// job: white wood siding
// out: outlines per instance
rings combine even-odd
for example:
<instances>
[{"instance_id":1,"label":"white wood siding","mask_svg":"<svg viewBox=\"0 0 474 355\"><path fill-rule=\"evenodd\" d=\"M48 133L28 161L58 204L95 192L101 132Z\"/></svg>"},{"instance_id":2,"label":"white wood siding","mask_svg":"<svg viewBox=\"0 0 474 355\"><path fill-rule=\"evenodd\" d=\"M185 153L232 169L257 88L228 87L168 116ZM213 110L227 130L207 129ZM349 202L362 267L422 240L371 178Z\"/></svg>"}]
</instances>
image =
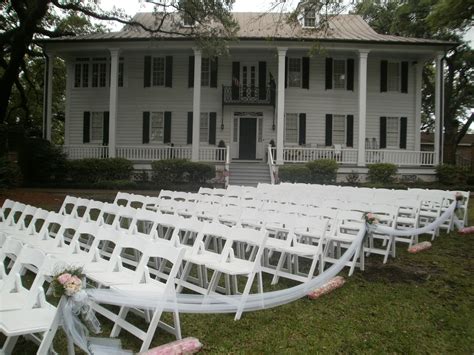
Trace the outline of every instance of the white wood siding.
<instances>
[{"instance_id":1,"label":"white wood siding","mask_svg":"<svg viewBox=\"0 0 474 355\"><path fill-rule=\"evenodd\" d=\"M117 145L142 145L142 111L172 111L171 142L177 146L186 145L187 129L187 112L192 111L192 99L193 89L188 87L188 63L193 51L157 51L124 52L119 55L124 58L124 87L118 87ZM285 95L285 113L306 113L307 127L306 144L325 144L325 117L327 113L333 114L354 115L354 147L357 147L358 123L358 63L357 54L349 52L326 54L334 58L355 58L354 91L340 90L325 90L325 55L315 55L310 58L310 76L309 89L287 88ZM265 147L276 135L276 131L272 130L273 118L273 108L258 106L224 106L224 130L221 130L222 112L222 86L231 84L232 61L253 61L256 65L263 60L267 62L267 83L271 72L277 81L277 57L275 51L263 50L259 51L231 51L231 56L219 58L217 88L203 87L201 93L201 112L217 112L216 129L216 145L221 139L229 144L231 137L233 111L255 111L264 112L263 137ZM415 72L410 59L402 58L409 61L408 94L396 93L380 93L380 59L393 59L389 56L379 56L369 53L368 66L367 138L375 137L379 143L379 116L404 116L408 117L407 136L407 150L414 150L414 135L418 128L414 126L415 116ZM66 115L67 128L65 132L67 145L82 144L83 124L83 111L109 111L109 88L74 88L74 60L68 60L68 69ZM172 88L143 86L144 55L173 55L173 69ZM289 51L288 56L304 57L308 55L303 51ZM79 53L79 57L93 57L95 53Z\"/></svg>"}]
</instances>

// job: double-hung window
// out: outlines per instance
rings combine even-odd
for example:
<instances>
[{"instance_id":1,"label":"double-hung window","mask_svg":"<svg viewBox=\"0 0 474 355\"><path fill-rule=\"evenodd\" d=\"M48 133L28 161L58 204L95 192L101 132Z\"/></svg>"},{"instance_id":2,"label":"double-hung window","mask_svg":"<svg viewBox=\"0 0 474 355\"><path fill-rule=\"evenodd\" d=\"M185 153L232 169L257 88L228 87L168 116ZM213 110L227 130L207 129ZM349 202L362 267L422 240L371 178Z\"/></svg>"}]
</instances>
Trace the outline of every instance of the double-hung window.
<instances>
[{"instance_id":1,"label":"double-hung window","mask_svg":"<svg viewBox=\"0 0 474 355\"><path fill-rule=\"evenodd\" d=\"M291 87L301 87L302 81L302 69L301 58L289 58L288 61L288 86Z\"/></svg>"},{"instance_id":2,"label":"double-hung window","mask_svg":"<svg viewBox=\"0 0 474 355\"><path fill-rule=\"evenodd\" d=\"M400 121L399 117L387 117L386 134L386 147L389 148L399 148L400 136L400 130L399 125Z\"/></svg>"},{"instance_id":3,"label":"double-hung window","mask_svg":"<svg viewBox=\"0 0 474 355\"><path fill-rule=\"evenodd\" d=\"M104 116L103 112L91 112L90 136L90 142L93 143L102 143L103 139L104 123Z\"/></svg>"},{"instance_id":4,"label":"double-hung window","mask_svg":"<svg viewBox=\"0 0 474 355\"><path fill-rule=\"evenodd\" d=\"M316 27L316 11L311 9L304 11L304 27Z\"/></svg>"},{"instance_id":5,"label":"double-hung window","mask_svg":"<svg viewBox=\"0 0 474 355\"><path fill-rule=\"evenodd\" d=\"M333 62L333 80L334 86L333 84L334 89L346 89L346 61L342 59L334 59Z\"/></svg>"},{"instance_id":6,"label":"double-hung window","mask_svg":"<svg viewBox=\"0 0 474 355\"><path fill-rule=\"evenodd\" d=\"M209 139L209 113L201 113L200 118L200 142L203 143L208 143Z\"/></svg>"},{"instance_id":7,"label":"double-hung window","mask_svg":"<svg viewBox=\"0 0 474 355\"><path fill-rule=\"evenodd\" d=\"M339 144L344 145L346 142L346 116L344 115L333 115L332 130L332 143L335 144Z\"/></svg>"},{"instance_id":8,"label":"double-hung window","mask_svg":"<svg viewBox=\"0 0 474 355\"><path fill-rule=\"evenodd\" d=\"M89 85L89 59L87 58L78 58L77 57L75 66L74 83L74 87L88 87Z\"/></svg>"},{"instance_id":9,"label":"double-hung window","mask_svg":"<svg viewBox=\"0 0 474 355\"><path fill-rule=\"evenodd\" d=\"M295 113L287 113L285 117L285 143L296 144L298 143L298 115Z\"/></svg>"},{"instance_id":10,"label":"double-hung window","mask_svg":"<svg viewBox=\"0 0 474 355\"><path fill-rule=\"evenodd\" d=\"M105 87L106 85L106 74L107 62L106 58L93 58L92 61L92 87Z\"/></svg>"},{"instance_id":11,"label":"double-hung window","mask_svg":"<svg viewBox=\"0 0 474 355\"><path fill-rule=\"evenodd\" d=\"M150 125L150 142L153 143L163 143L164 139L164 113L162 112L151 112Z\"/></svg>"},{"instance_id":12,"label":"double-hung window","mask_svg":"<svg viewBox=\"0 0 474 355\"><path fill-rule=\"evenodd\" d=\"M155 86L165 86L165 57L155 57L153 58L152 67L152 85Z\"/></svg>"},{"instance_id":13,"label":"double-hung window","mask_svg":"<svg viewBox=\"0 0 474 355\"><path fill-rule=\"evenodd\" d=\"M388 62L387 67L387 91L391 91L398 92L400 91L400 83L401 79L400 70L400 63L398 62Z\"/></svg>"},{"instance_id":14,"label":"double-hung window","mask_svg":"<svg viewBox=\"0 0 474 355\"><path fill-rule=\"evenodd\" d=\"M201 86L209 86L210 84L210 59L208 58L202 58L201 69Z\"/></svg>"}]
</instances>

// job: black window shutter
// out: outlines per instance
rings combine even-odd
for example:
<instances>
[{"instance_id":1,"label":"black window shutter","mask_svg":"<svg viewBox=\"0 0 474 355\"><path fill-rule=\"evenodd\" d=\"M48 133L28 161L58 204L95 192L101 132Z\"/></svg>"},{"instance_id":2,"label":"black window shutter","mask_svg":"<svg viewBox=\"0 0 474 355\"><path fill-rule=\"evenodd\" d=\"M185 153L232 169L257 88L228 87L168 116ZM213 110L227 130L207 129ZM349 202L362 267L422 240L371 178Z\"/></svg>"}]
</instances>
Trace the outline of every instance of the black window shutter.
<instances>
[{"instance_id":1,"label":"black window shutter","mask_svg":"<svg viewBox=\"0 0 474 355\"><path fill-rule=\"evenodd\" d=\"M380 149L382 149L386 148L386 128L387 118L385 117L380 117Z\"/></svg>"},{"instance_id":2,"label":"black window shutter","mask_svg":"<svg viewBox=\"0 0 474 355\"><path fill-rule=\"evenodd\" d=\"M171 123L172 113L168 111L167 111L165 112L164 113L164 138L163 143L170 143L171 141Z\"/></svg>"},{"instance_id":3,"label":"black window shutter","mask_svg":"<svg viewBox=\"0 0 474 355\"><path fill-rule=\"evenodd\" d=\"M259 61L259 76L258 80L259 92L259 99L261 100L265 100L266 98L266 85L267 63L264 61Z\"/></svg>"},{"instance_id":4,"label":"black window shutter","mask_svg":"<svg viewBox=\"0 0 474 355\"><path fill-rule=\"evenodd\" d=\"M193 136L193 112L188 112L187 125L187 144L192 144Z\"/></svg>"},{"instance_id":5,"label":"black window shutter","mask_svg":"<svg viewBox=\"0 0 474 355\"><path fill-rule=\"evenodd\" d=\"M332 146L332 114L326 114L326 120L325 139L325 145L328 146Z\"/></svg>"},{"instance_id":6,"label":"black window shutter","mask_svg":"<svg viewBox=\"0 0 474 355\"><path fill-rule=\"evenodd\" d=\"M354 116L352 115L347 115L347 122L346 141L346 146L349 147L353 147L353 140L354 122Z\"/></svg>"},{"instance_id":7,"label":"black window shutter","mask_svg":"<svg viewBox=\"0 0 474 355\"><path fill-rule=\"evenodd\" d=\"M381 61L380 80L380 91L383 92L387 92L387 79L388 65L388 61L384 60Z\"/></svg>"},{"instance_id":8,"label":"black window shutter","mask_svg":"<svg viewBox=\"0 0 474 355\"><path fill-rule=\"evenodd\" d=\"M216 112L210 112L209 115L209 144L214 145L216 144Z\"/></svg>"},{"instance_id":9,"label":"black window shutter","mask_svg":"<svg viewBox=\"0 0 474 355\"><path fill-rule=\"evenodd\" d=\"M151 83L151 56L145 56L144 59L144 87L150 87Z\"/></svg>"},{"instance_id":10,"label":"black window shutter","mask_svg":"<svg viewBox=\"0 0 474 355\"><path fill-rule=\"evenodd\" d=\"M300 113L299 118L299 145L305 145L306 143L306 114L304 113Z\"/></svg>"},{"instance_id":11,"label":"black window shutter","mask_svg":"<svg viewBox=\"0 0 474 355\"><path fill-rule=\"evenodd\" d=\"M109 113L107 110L103 115L103 145L105 146L109 144Z\"/></svg>"},{"instance_id":12,"label":"black window shutter","mask_svg":"<svg viewBox=\"0 0 474 355\"><path fill-rule=\"evenodd\" d=\"M302 88L307 89L309 89L309 85L310 67L310 61L309 57L303 57L302 60Z\"/></svg>"},{"instance_id":13,"label":"black window shutter","mask_svg":"<svg viewBox=\"0 0 474 355\"><path fill-rule=\"evenodd\" d=\"M83 115L83 143L89 143L90 141L90 112L84 112Z\"/></svg>"},{"instance_id":14,"label":"black window shutter","mask_svg":"<svg viewBox=\"0 0 474 355\"><path fill-rule=\"evenodd\" d=\"M234 61L233 63L232 61L232 99L236 101L239 97L240 76L240 62L238 62Z\"/></svg>"},{"instance_id":15,"label":"black window shutter","mask_svg":"<svg viewBox=\"0 0 474 355\"><path fill-rule=\"evenodd\" d=\"M353 91L354 89L354 59L350 59L352 58L348 59L347 60L347 90Z\"/></svg>"},{"instance_id":16,"label":"black window shutter","mask_svg":"<svg viewBox=\"0 0 474 355\"><path fill-rule=\"evenodd\" d=\"M326 57L325 72L325 89L328 90L332 89L332 85L333 69L333 59L328 57L327 59Z\"/></svg>"},{"instance_id":17,"label":"black window shutter","mask_svg":"<svg viewBox=\"0 0 474 355\"><path fill-rule=\"evenodd\" d=\"M408 91L408 62L404 61L401 64L401 92L403 93L407 93Z\"/></svg>"},{"instance_id":18,"label":"black window shutter","mask_svg":"<svg viewBox=\"0 0 474 355\"><path fill-rule=\"evenodd\" d=\"M288 57L285 57L285 88L289 87L288 86L288 61L289 63Z\"/></svg>"},{"instance_id":19,"label":"black window shutter","mask_svg":"<svg viewBox=\"0 0 474 355\"><path fill-rule=\"evenodd\" d=\"M217 88L218 70L218 59L219 58L215 57L211 59L210 60L210 87L213 88Z\"/></svg>"},{"instance_id":20,"label":"black window shutter","mask_svg":"<svg viewBox=\"0 0 474 355\"><path fill-rule=\"evenodd\" d=\"M166 56L165 63L165 68L166 66L165 72L166 70L165 77L165 87L172 87L173 66L173 57L171 56Z\"/></svg>"},{"instance_id":21,"label":"black window shutter","mask_svg":"<svg viewBox=\"0 0 474 355\"><path fill-rule=\"evenodd\" d=\"M143 112L143 124L142 143L144 144L149 143L150 137L150 112Z\"/></svg>"},{"instance_id":22,"label":"black window shutter","mask_svg":"<svg viewBox=\"0 0 474 355\"><path fill-rule=\"evenodd\" d=\"M188 87L191 88L194 86L194 56L190 56L189 58L188 77Z\"/></svg>"},{"instance_id":23,"label":"black window shutter","mask_svg":"<svg viewBox=\"0 0 474 355\"><path fill-rule=\"evenodd\" d=\"M401 117L400 120L400 148L402 149L406 149L407 145L407 117Z\"/></svg>"}]
</instances>

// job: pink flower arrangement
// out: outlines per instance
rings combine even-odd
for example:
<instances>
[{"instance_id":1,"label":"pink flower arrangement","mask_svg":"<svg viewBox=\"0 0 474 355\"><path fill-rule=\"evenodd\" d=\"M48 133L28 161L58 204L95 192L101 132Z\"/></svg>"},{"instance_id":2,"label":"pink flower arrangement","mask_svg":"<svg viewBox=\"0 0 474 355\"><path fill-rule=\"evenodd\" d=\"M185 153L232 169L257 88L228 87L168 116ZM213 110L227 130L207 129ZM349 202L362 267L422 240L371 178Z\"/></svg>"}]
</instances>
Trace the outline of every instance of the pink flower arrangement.
<instances>
[{"instance_id":1,"label":"pink flower arrangement","mask_svg":"<svg viewBox=\"0 0 474 355\"><path fill-rule=\"evenodd\" d=\"M379 221L376 216L372 213L368 212L369 213L364 213L364 216L366 223L371 225L374 224L378 224L379 222Z\"/></svg>"},{"instance_id":2,"label":"pink flower arrangement","mask_svg":"<svg viewBox=\"0 0 474 355\"><path fill-rule=\"evenodd\" d=\"M54 276L50 286L52 290L53 296L60 297L65 295L70 297L81 291L82 287L82 279L81 281L82 273L82 268L71 268L58 273Z\"/></svg>"},{"instance_id":3,"label":"pink flower arrangement","mask_svg":"<svg viewBox=\"0 0 474 355\"><path fill-rule=\"evenodd\" d=\"M320 297L333 291L334 290L343 286L345 282L345 279L341 276L336 276L320 287L315 289L308 294L308 298L311 299L316 299Z\"/></svg>"},{"instance_id":4,"label":"pink flower arrangement","mask_svg":"<svg viewBox=\"0 0 474 355\"><path fill-rule=\"evenodd\" d=\"M165 344L149 350L143 353L139 353L142 355L169 355L192 354L197 352L202 349L202 345L197 338L189 337L184 339L175 341L167 344Z\"/></svg>"},{"instance_id":5,"label":"pink flower arrangement","mask_svg":"<svg viewBox=\"0 0 474 355\"><path fill-rule=\"evenodd\" d=\"M474 234L474 226L469 226L471 227L466 227L462 228L458 231L458 235L459 234L463 235Z\"/></svg>"},{"instance_id":6,"label":"pink flower arrangement","mask_svg":"<svg viewBox=\"0 0 474 355\"><path fill-rule=\"evenodd\" d=\"M420 243L419 243L412 246L413 247L408 248L408 252L413 254L418 253L422 251L430 249L432 246L431 242L427 241L425 241Z\"/></svg>"}]
</instances>

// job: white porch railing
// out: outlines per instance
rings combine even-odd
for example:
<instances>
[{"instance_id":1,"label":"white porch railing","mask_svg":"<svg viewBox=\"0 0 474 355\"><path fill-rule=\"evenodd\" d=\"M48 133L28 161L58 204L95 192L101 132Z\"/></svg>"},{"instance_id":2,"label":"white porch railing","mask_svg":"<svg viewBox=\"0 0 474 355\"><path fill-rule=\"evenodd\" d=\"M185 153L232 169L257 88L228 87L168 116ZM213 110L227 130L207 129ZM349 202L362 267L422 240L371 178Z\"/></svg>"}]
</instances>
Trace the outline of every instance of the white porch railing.
<instances>
[{"instance_id":1,"label":"white porch railing","mask_svg":"<svg viewBox=\"0 0 474 355\"><path fill-rule=\"evenodd\" d=\"M229 145L227 146L226 147L226 153L224 171L224 181L225 187L226 189L229 185L230 181L230 165L231 161L230 154L230 145Z\"/></svg>"},{"instance_id":2,"label":"white porch railing","mask_svg":"<svg viewBox=\"0 0 474 355\"><path fill-rule=\"evenodd\" d=\"M366 150L366 164L381 163L389 163L394 164L400 166L434 166L434 152L426 151L417 151L395 150Z\"/></svg>"},{"instance_id":3,"label":"white porch railing","mask_svg":"<svg viewBox=\"0 0 474 355\"><path fill-rule=\"evenodd\" d=\"M315 148L293 147L285 147L283 150L283 158L284 162L299 163L322 159L331 159L335 160L339 163L344 164L357 164L357 149L347 148L336 149L334 148Z\"/></svg>"},{"instance_id":4,"label":"white porch railing","mask_svg":"<svg viewBox=\"0 0 474 355\"><path fill-rule=\"evenodd\" d=\"M77 159L92 158L108 158L108 146L77 145L68 145L66 146L62 146L62 151L66 154L68 158L73 160Z\"/></svg>"},{"instance_id":5,"label":"white porch railing","mask_svg":"<svg viewBox=\"0 0 474 355\"><path fill-rule=\"evenodd\" d=\"M201 147L199 150L199 159L200 161L209 162L225 162L226 160L226 152L227 148L225 147Z\"/></svg>"},{"instance_id":6,"label":"white porch railing","mask_svg":"<svg viewBox=\"0 0 474 355\"><path fill-rule=\"evenodd\" d=\"M150 161L172 159L191 159L191 147L182 147L160 146L155 147L151 146L116 146L116 156L122 158L130 160L137 160Z\"/></svg>"},{"instance_id":7,"label":"white porch railing","mask_svg":"<svg viewBox=\"0 0 474 355\"><path fill-rule=\"evenodd\" d=\"M173 159L191 159L191 147L151 146L116 146L116 156L122 158L134 161L149 161ZM108 146L76 145L69 145L67 146L62 146L63 151L69 159L96 158L108 158ZM226 147L201 147L199 157L200 161L209 162L225 162L226 158Z\"/></svg>"}]
</instances>

